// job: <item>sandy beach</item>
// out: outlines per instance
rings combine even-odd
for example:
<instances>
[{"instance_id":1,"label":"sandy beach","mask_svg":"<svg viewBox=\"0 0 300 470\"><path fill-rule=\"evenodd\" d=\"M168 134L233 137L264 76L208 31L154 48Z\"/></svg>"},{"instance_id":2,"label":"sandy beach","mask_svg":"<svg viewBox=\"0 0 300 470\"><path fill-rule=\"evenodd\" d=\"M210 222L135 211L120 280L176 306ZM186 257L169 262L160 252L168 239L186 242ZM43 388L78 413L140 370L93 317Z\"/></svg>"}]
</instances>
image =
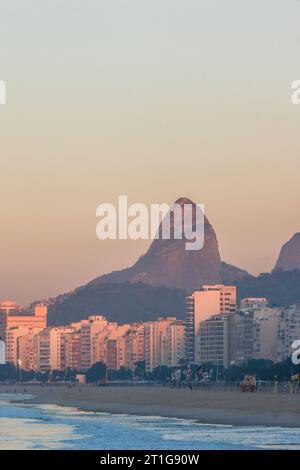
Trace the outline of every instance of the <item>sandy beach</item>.
<instances>
[{"instance_id":1,"label":"sandy beach","mask_svg":"<svg viewBox=\"0 0 300 470\"><path fill-rule=\"evenodd\" d=\"M27 394L34 394L34 399L26 400L26 403L43 404L55 404L63 406L74 407L87 411L161 416L179 418L194 419L203 423L237 425L255 425L300 427L300 394L245 393L226 391L205 390L173 389L165 387L110 387L78 386L74 387L49 385L43 386L10 386L0 385L0 393L24 393L24 387Z\"/></svg>"}]
</instances>

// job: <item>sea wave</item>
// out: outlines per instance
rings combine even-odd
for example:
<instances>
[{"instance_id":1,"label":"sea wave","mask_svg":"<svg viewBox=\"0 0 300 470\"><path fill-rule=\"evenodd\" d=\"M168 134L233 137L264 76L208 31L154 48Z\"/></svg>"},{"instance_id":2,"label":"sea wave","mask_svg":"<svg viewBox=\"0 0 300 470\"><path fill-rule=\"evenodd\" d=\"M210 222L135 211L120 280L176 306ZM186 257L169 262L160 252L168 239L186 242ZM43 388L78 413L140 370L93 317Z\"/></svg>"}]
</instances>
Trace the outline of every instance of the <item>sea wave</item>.
<instances>
[{"instance_id":1,"label":"sea wave","mask_svg":"<svg viewBox=\"0 0 300 470\"><path fill-rule=\"evenodd\" d=\"M0 449L100 449L104 450L159 449L174 450L189 449L193 450L212 449L286 449L300 449L300 429L275 427L218 425L199 423L193 420L173 418L167 418L159 416L139 416L127 414L113 414L102 412L94 412L84 411L71 407L64 407L56 405L37 405L26 403L12 403L11 400L22 400L24 396L16 394L0 394Z\"/></svg>"}]
</instances>

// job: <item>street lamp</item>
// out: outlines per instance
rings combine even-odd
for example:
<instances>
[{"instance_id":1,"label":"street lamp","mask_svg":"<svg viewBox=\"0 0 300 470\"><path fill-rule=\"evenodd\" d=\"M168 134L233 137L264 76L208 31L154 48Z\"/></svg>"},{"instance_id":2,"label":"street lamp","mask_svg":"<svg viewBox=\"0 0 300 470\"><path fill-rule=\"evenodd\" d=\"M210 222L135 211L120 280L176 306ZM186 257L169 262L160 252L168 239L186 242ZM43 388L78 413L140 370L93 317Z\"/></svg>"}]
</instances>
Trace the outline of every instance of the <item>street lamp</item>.
<instances>
[{"instance_id":1,"label":"street lamp","mask_svg":"<svg viewBox=\"0 0 300 470\"><path fill-rule=\"evenodd\" d=\"M106 381L105 385L107 386L108 384L108 366L106 362L105 367L105 383Z\"/></svg>"}]
</instances>

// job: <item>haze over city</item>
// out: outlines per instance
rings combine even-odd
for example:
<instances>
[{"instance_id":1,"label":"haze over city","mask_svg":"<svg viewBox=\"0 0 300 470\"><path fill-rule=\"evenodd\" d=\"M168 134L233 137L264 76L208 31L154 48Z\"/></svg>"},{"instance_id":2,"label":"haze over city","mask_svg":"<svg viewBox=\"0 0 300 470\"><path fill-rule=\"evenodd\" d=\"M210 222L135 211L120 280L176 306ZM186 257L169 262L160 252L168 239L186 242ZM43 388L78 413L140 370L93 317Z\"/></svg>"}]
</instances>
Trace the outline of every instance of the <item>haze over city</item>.
<instances>
[{"instance_id":1,"label":"haze over city","mask_svg":"<svg viewBox=\"0 0 300 470\"><path fill-rule=\"evenodd\" d=\"M10 459L40 463L45 451L53 463L122 465L130 469L140 465L210 464L214 461L244 465L262 461L262 449L268 460L274 449L286 466L299 462L300 440L300 184L300 120L300 0L31 0L0 0L0 452Z\"/></svg>"},{"instance_id":2,"label":"haze over city","mask_svg":"<svg viewBox=\"0 0 300 470\"><path fill-rule=\"evenodd\" d=\"M173 0L144 2L139 0L99 2L92 0L87 4L77 0L63 2L30 0L5 2L0 0L1 10L0 50L1 60L0 77L7 85L7 104L0 107L1 174L0 196L1 244L0 299L11 298L22 304L68 291L104 273L131 265L146 249L151 241L99 241L95 235L97 205L103 202L117 203L119 194L127 194L130 202L153 203L171 203L183 195L205 205L206 215L217 233L222 259L255 274L272 270L280 248L295 232L299 232L299 130L300 106L291 105L291 82L300 77L295 48L300 39L299 23L300 3L296 1L267 1L255 0L251 2L203 0L184 2Z\"/></svg>"}]
</instances>

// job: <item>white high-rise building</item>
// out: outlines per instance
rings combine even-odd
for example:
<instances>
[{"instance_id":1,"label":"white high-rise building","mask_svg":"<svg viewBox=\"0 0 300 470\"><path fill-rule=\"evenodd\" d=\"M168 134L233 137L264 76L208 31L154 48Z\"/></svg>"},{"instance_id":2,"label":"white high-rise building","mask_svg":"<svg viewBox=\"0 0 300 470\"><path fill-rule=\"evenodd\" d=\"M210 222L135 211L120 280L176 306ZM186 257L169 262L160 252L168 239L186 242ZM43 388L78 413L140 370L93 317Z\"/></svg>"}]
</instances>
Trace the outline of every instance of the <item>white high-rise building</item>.
<instances>
[{"instance_id":1,"label":"white high-rise building","mask_svg":"<svg viewBox=\"0 0 300 470\"><path fill-rule=\"evenodd\" d=\"M130 369L134 370L137 362L142 362L145 358L145 349L144 344L145 346L144 335L144 324L142 323L130 324L130 329L125 335L125 366Z\"/></svg>"},{"instance_id":2,"label":"white high-rise building","mask_svg":"<svg viewBox=\"0 0 300 470\"><path fill-rule=\"evenodd\" d=\"M272 308L264 307L254 312L253 327L253 358L258 359L267 359L272 361L275 363L278 359L278 349L279 345L278 338L278 332L281 309L279 308Z\"/></svg>"},{"instance_id":3,"label":"white high-rise building","mask_svg":"<svg viewBox=\"0 0 300 470\"><path fill-rule=\"evenodd\" d=\"M200 324L216 315L233 315L236 311L236 286L214 285L207 285L198 290L194 291L191 295L187 297L187 322L186 329L187 339L186 356L188 361L200 363L200 337L199 332ZM228 336L228 341L231 342L230 338ZM232 348L228 345L229 350ZM230 332L229 330L228 335L229 336Z\"/></svg>"},{"instance_id":4,"label":"white high-rise building","mask_svg":"<svg viewBox=\"0 0 300 470\"><path fill-rule=\"evenodd\" d=\"M151 371L159 366L165 365L170 367L178 365L179 360L184 358L185 354L185 326L183 322L176 319L176 317L168 317L166 318L161 318L156 321L152 321L145 323L144 332L145 332L144 341L146 370Z\"/></svg>"},{"instance_id":5,"label":"white high-rise building","mask_svg":"<svg viewBox=\"0 0 300 470\"><path fill-rule=\"evenodd\" d=\"M210 363L228 368L229 364L229 315L225 314L221 315L214 315L207 319L200 322L198 336L197 334L198 344L198 348L196 352L196 362L199 364L205 364Z\"/></svg>"},{"instance_id":6,"label":"white high-rise building","mask_svg":"<svg viewBox=\"0 0 300 470\"><path fill-rule=\"evenodd\" d=\"M71 326L66 327L62 326L60 327L54 327L50 329L50 360L51 370L64 370L66 367L65 353L65 349L66 335L77 330Z\"/></svg>"},{"instance_id":7,"label":"white high-rise building","mask_svg":"<svg viewBox=\"0 0 300 470\"><path fill-rule=\"evenodd\" d=\"M90 316L87 320L82 320L80 330L81 328L81 366L82 370L88 370L95 361L95 359L97 356L96 352L97 342L97 338L98 334L107 328L108 323L107 319L100 315Z\"/></svg>"},{"instance_id":8,"label":"white high-rise building","mask_svg":"<svg viewBox=\"0 0 300 470\"><path fill-rule=\"evenodd\" d=\"M181 360L185 359L186 340L185 327L185 322L181 320L176 320L178 321L173 322L168 326L167 331L167 351L168 355L167 360L167 366L172 367L177 366Z\"/></svg>"},{"instance_id":9,"label":"white high-rise building","mask_svg":"<svg viewBox=\"0 0 300 470\"><path fill-rule=\"evenodd\" d=\"M33 349L34 347L33 356L34 370L44 372L51 371L50 348L50 332L51 328L46 328L34 336L33 341Z\"/></svg>"}]
</instances>

